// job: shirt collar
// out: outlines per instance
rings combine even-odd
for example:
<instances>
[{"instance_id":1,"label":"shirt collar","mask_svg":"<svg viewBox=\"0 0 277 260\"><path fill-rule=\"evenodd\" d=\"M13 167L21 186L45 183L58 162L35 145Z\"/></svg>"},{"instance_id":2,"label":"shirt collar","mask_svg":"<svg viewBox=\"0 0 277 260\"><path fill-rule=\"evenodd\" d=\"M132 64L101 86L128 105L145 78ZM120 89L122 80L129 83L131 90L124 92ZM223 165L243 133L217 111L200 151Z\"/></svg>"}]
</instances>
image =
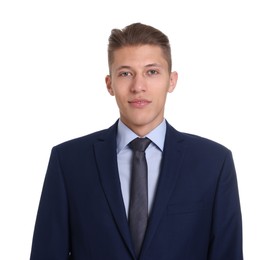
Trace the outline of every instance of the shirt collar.
<instances>
[{"instance_id":1,"label":"shirt collar","mask_svg":"<svg viewBox=\"0 0 277 260\"><path fill-rule=\"evenodd\" d=\"M118 153L122 150L134 139L138 137L134 132L130 129L119 119L118 123L117 142L117 153ZM149 138L161 151L163 151L166 129L166 125L165 118L159 125L145 136Z\"/></svg>"}]
</instances>

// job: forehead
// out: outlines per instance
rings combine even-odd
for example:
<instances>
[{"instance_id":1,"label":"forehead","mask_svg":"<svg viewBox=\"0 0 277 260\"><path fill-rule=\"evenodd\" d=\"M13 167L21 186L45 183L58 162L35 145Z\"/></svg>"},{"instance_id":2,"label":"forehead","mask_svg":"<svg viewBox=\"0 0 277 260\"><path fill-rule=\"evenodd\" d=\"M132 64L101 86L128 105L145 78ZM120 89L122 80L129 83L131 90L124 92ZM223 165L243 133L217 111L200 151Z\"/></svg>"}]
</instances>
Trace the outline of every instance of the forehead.
<instances>
[{"instance_id":1,"label":"forehead","mask_svg":"<svg viewBox=\"0 0 277 260\"><path fill-rule=\"evenodd\" d=\"M138 65L144 66L147 64L159 64L162 66L168 66L167 62L164 55L163 51L160 46L148 45L140 45L138 46L126 46L121 48L114 51L113 57L113 61L112 66L140 66Z\"/></svg>"}]
</instances>

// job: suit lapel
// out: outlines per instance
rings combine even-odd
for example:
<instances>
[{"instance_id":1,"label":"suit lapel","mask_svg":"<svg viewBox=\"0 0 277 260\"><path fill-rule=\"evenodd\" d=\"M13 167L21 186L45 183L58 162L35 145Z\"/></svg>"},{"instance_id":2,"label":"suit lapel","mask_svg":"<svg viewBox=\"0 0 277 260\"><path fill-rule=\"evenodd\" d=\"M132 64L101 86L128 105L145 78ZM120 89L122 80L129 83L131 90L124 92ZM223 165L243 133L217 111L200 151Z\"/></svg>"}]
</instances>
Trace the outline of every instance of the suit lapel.
<instances>
[{"instance_id":1,"label":"suit lapel","mask_svg":"<svg viewBox=\"0 0 277 260\"><path fill-rule=\"evenodd\" d=\"M162 217L165 212L167 205L169 199L176 183L180 170L180 164L183 163L185 151L185 146L183 138L177 131L168 124L167 125L167 129L164 149L160 175L158 185L152 210L150 215L147 229L142 251L142 256L143 253L148 247L152 239Z\"/></svg>"},{"instance_id":2,"label":"suit lapel","mask_svg":"<svg viewBox=\"0 0 277 260\"><path fill-rule=\"evenodd\" d=\"M113 216L115 220L117 226L125 242L131 253L134 255L129 229L128 223L121 191L120 181L118 173L117 159L116 150L116 141L117 123L109 129L105 133L101 139L94 145L97 164L98 164L100 180L110 208Z\"/></svg>"}]
</instances>

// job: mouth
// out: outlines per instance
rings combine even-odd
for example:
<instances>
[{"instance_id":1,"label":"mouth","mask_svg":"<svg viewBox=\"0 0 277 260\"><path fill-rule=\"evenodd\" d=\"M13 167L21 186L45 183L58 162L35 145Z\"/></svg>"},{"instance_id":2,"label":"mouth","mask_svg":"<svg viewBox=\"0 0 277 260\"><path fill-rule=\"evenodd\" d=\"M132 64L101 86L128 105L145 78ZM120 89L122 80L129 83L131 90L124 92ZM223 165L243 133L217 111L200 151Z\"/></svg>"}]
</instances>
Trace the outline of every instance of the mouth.
<instances>
[{"instance_id":1,"label":"mouth","mask_svg":"<svg viewBox=\"0 0 277 260\"><path fill-rule=\"evenodd\" d=\"M133 107L138 108L143 108L150 104L151 102L151 101L144 99L135 99L127 102Z\"/></svg>"}]
</instances>

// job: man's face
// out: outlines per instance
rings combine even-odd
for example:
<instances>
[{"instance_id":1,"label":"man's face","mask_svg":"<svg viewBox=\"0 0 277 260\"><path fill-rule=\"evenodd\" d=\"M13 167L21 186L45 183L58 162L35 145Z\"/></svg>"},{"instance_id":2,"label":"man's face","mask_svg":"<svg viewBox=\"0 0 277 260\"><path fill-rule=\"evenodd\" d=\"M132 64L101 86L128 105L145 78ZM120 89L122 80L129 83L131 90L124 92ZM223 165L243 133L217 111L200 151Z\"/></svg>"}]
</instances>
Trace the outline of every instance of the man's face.
<instances>
[{"instance_id":1,"label":"man's face","mask_svg":"<svg viewBox=\"0 0 277 260\"><path fill-rule=\"evenodd\" d=\"M137 134L141 136L145 135L161 123L164 117L164 110L167 93L173 91L177 82L177 72L168 73L168 65L159 46L143 45L141 46L130 46L119 49L114 52L114 61L110 68L111 74L106 77L106 82L107 88L110 94L115 97L119 109L121 121Z\"/></svg>"}]
</instances>

